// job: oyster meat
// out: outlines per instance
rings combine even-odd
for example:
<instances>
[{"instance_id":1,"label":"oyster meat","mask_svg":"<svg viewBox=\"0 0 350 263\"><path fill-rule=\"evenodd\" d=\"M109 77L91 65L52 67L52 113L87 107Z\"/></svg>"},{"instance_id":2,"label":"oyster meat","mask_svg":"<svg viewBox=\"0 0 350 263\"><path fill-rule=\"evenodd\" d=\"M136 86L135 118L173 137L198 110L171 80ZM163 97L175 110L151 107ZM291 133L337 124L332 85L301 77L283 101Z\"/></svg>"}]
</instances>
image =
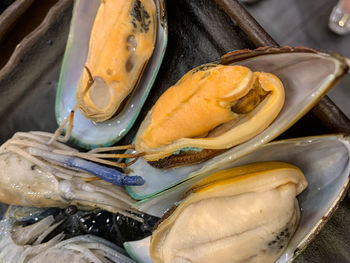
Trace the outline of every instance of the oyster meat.
<instances>
[{"instance_id":1,"label":"oyster meat","mask_svg":"<svg viewBox=\"0 0 350 263\"><path fill-rule=\"evenodd\" d=\"M274 262L281 254L298 226L300 212L296 196L302 192L307 186L307 182L300 169L290 164L278 162L266 162L253 164L222 171L211 175L198 182L188 190L180 205L166 215L164 220L158 225L151 238L150 254L154 262L202 262Z\"/></svg>"},{"instance_id":2,"label":"oyster meat","mask_svg":"<svg viewBox=\"0 0 350 263\"><path fill-rule=\"evenodd\" d=\"M80 111L85 117L94 121L99 122L107 120L114 116L122 105L124 101L133 90L138 83L148 61L152 55L156 40L157 20L156 6L153 0L137 0L129 1L111 0L101 1L101 3L93 27L90 40L89 52L86 63L87 70L83 72L77 90L77 101Z\"/></svg>"},{"instance_id":3,"label":"oyster meat","mask_svg":"<svg viewBox=\"0 0 350 263\"><path fill-rule=\"evenodd\" d=\"M145 152L143 158L158 168L168 168L202 161L222 152L221 149L227 149L250 139L268 127L278 115L284 105L284 88L282 82L273 74L262 72L252 72L249 68L241 66L208 64L195 68L189 72L173 86L168 89L158 100L141 125L136 137L135 148L137 152ZM177 151L191 147L189 151L165 159ZM206 149L196 153L192 148Z\"/></svg>"}]
</instances>

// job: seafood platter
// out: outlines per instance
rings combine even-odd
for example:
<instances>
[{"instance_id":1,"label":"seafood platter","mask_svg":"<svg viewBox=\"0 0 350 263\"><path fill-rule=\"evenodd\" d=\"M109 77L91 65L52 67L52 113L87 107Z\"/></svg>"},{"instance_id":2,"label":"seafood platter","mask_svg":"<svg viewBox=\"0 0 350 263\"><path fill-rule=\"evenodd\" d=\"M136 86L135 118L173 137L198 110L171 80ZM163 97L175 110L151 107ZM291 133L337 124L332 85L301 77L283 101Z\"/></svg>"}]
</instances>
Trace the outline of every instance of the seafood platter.
<instances>
[{"instance_id":1,"label":"seafood platter","mask_svg":"<svg viewBox=\"0 0 350 263\"><path fill-rule=\"evenodd\" d=\"M347 134L298 134L293 125L308 117L307 113L349 72L350 60L342 55L323 52L304 47L254 47L241 30L211 1L180 1L176 4L171 1L157 0L76 0L56 93L45 107L54 108L57 125L43 130L36 120L23 130L14 128L11 136L4 137L0 149L0 200L3 210L0 223L0 262L142 262L146 263L199 262L293 262L306 249L335 211L347 191L350 171L350 140ZM34 99L29 95L21 103L23 108ZM196 39L193 34L206 28L207 32ZM186 10L203 10L194 15ZM212 26L203 26L212 17ZM282 135L287 130L295 136Z\"/></svg>"}]
</instances>

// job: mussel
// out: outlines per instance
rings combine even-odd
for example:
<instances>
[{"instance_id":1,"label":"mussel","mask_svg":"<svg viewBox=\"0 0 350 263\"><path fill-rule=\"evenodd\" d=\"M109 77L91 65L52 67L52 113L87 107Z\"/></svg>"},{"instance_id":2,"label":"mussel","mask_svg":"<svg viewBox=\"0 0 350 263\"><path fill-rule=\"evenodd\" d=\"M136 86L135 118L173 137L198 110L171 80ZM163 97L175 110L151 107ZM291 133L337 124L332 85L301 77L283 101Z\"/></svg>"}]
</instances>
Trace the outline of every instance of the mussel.
<instances>
[{"instance_id":1,"label":"mussel","mask_svg":"<svg viewBox=\"0 0 350 263\"><path fill-rule=\"evenodd\" d=\"M165 51L167 40L167 26L163 0L135 0L129 1L112 0L102 1L98 0L86 1L78 0L75 4L74 13L59 83L56 99L56 118L59 124L63 123L71 111L80 110L75 112L71 137L80 147L89 148L110 145L122 138L132 126L149 92L159 68Z\"/></svg>"},{"instance_id":2,"label":"mussel","mask_svg":"<svg viewBox=\"0 0 350 263\"><path fill-rule=\"evenodd\" d=\"M284 105L284 87L280 80L273 74L262 72L252 72L248 67L238 66L208 64L196 68L190 71L173 86L168 89L158 100L141 125L135 139L135 148L137 152L144 152L143 158L158 168L170 168L203 161L216 154L223 149L227 149L250 139L268 127L278 115ZM192 148L204 149L200 153ZM184 151L174 155L173 152Z\"/></svg>"},{"instance_id":3,"label":"mussel","mask_svg":"<svg viewBox=\"0 0 350 263\"><path fill-rule=\"evenodd\" d=\"M77 90L77 99L80 112L87 118L97 122L101 122L109 119L114 116L123 103L123 102L135 88L146 65L152 54L155 45L157 20L156 7L153 0L138 0L130 1L109 0L102 1L96 16L91 34L88 54L85 66L92 76L89 76L88 72L83 71Z\"/></svg>"},{"instance_id":4,"label":"mussel","mask_svg":"<svg viewBox=\"0 0 350 263\"><path fill-rule=\"evenodd\" d=\"M220 263L239 262L274 262L281 254L297 228L300 216L300 211L296 196L306 188L307 184L303 174L297 167L285 163L273 162L267 162L238 167L212 174L192 186L185 194L180 204L165 216L166 217L157 227L152 234L150 248L150 254L155 263L186 262L216 262Z\"/></svg>"},{"instance_id":5,"label":"mussel","mask_svg":"<svg viewBox=\"0 0 350 263\"><path fill-rule=\"evenodd\" d=\"M250 228L254 234L255 226L277 222L275 230L268 231L253 236L263 236L273 232L274 237L268 237L259 244L266 247L251 253L253 262L259 259L258 255L270 257L263 262L276 262L281 263L290 262L303 251L329 218L346 192L350 167L350 155L349 138L339 135L309 137L272 142L245 156L236 159L233 153L226 152L218 162L218 156L211 161L211 165L192 173L190 179L154 196L138 202L139 210L164 218L150 238L124 244L129 254L135 259L141 262L165 262L174 254L173 260L192 259L206 262L199 257L209 251L208 258L215 254L216 258L210 262L219 262L221 255L229 255L230 251L235 251L231 259L222 262L234 262L234 255L245 262L252 249L257 248L255 241L249 239L249 231L244 233L245 220L239 221L241 216L253 215L246 218ZM271 193L289 192L285 199L280 196L271 200L264 199L267 194L266 189L274 189ZM243 234L232 238L229 233L234 227L241 228ZM298 212L295 196L300 192L297 199L301 210L299 226L297 222ZM281 216L280 221L274 216L283 211L288 220ZM259 218L270 205L272 209L265 217ZM220 246L205 246L212 236L211 244L220 244ZM226 254L222 245L226 244L230 248ZM224 243L223 240L233 240L239 243ZM227 239L219 239L222 233ZM308 183L307 189L300 193L306 187L306 179ZM261 211L257 208L257 204L262 207ZM274 210L273 205L281 207ZM253 223L255 219L259 219L257 224ZM256 193L259 198L252 198ZM194 235L198 239L191 239ZM260 180L265 177L266 181ZM212 222L217 222L212 226ZM242 205L238 206L239 201Z\"/></svg>"},{"instance_id":6,"label":"mussel","mask_svg":"<svg viewBox=\"0 0 350 263\"><path fill-rule=\"evenodd\" d=\"M348 64L347 59L339 55L330 55L305 48L293 48L289 47L277 48L266 47L253 50L245 50L228 53L221 58L221 64L209 64L198 67L188 73L176 84L170 88L160 97L139 128L135 141L136 152L144 155L136 163L130 166L130 175L144 173L146 184L140 187L127 187L129 194L136 199L143 199L160 192L187 179L192 172L208 165L214 160L218 163L227 150L234 159L252 151L275 138L286 130L300 118L331 88L348 72ZM231 100L229 86L237 88L237 93L245 89L245 93L237 100ZM230 69L234 72L221 77L220 73ZM212 92L207 86L213 85Z\"/></svg>"}]
</instances>

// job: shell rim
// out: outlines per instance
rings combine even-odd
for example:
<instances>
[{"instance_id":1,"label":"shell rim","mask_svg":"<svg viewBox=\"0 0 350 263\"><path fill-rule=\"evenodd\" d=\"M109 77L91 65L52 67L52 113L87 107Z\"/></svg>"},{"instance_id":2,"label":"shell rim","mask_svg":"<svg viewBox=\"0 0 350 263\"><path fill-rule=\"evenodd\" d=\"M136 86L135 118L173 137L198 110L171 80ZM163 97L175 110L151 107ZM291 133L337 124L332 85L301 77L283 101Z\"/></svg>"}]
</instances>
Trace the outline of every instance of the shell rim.
<instances>
[{"instance_id":1,"label":"shell rim","mask_svg":"<svg viewBox=\"0 0 350 263\"><path fill-rule=\"evenodd\" d=\"M343 132L338 134L327 134L321 135L307 136L295 138L290 138L282 140L272 141L261 146L262 148L264 145L279 144L283 144L283 143L296 141L303 140L312 140L321 138L322 139L335 139L344 142L344 141L349 143L348 149L350 154L350 136L346 136ZM200 169L193 172L192 172L194 175L188 178L187 178L179 183L174 184L173 186L155 194L143 199L139 200L135 203L136 206L141 205L145 203L147 203L147 201L152 200L156 198L165 192L167 192L181 184L191 179L196 176L200 173L205 172L210 172L210 170L202 169ZM258 149L256 149L247 153L246 153L238 158L237 159L243 158L245 156ZM349 180L347 181L350 181L350 176L349 174Z\"/></svg>"},{"instance_id":2,"label":"shell rim","mask_svg":"<svg viewBox=\"0 0 350 263\"><path fill-rule=\"evenodd\" d=\"M326 212L323 216L308 233L298 245L294 251L292 257L286 262L293 262L312 242L325 226L337 210L339 207L341 202L345 197L349 188L350 184L349 185L350 179L350 173L348 177L341 190ZM335 134L335 138L342 142L347 149L350 155L350 139L349 135L347 135L343 134ZM328 137L326 136L333 137L330 135L323 135L321 136L313 136L316 137Z\"/></svg>"}]
</instances>

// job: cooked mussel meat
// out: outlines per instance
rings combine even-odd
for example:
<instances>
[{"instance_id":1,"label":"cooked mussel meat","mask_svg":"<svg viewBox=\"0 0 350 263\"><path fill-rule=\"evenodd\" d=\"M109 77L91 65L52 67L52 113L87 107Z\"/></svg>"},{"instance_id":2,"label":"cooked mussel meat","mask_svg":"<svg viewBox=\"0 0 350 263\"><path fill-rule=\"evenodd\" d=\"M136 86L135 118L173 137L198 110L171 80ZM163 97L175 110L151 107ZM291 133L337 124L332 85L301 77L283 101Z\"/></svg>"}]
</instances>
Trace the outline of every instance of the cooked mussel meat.
<instances>
[{"instance_id":1,"label":"cooked mussel meat","mask_svg":"<svg viewBox=\"0 0 350 263\"><path fill-rule=\"evenodd\" d=\"M106 0L101 2L93 27L90 40L89 52L86 63L86 69L82 74L76 94L77 102L81 113L87 118L96 122L101 122L111 118L120 111L127 98L133 91L137 85L151 55L155 46L156 37L157 21L156 6L153 0Z\"/></svg>"},{"instance_id":2,"label":"cooked mussel meat","mask_svg":"<svg viewBox=\"0 0 350 263\"><path fill-rule=\"evenodd\" d=\"M296 196L306 188L307 182L300 169L288 163L276 162L262 162L233 168L215 173L194 184L185 194L181 202L167 213L151 236L150 254L154 262L202 262L274 262L281 254L298 226L300 212Z\"/></svg>"},{"instance_id":3,"label":"cooked mussel meat","mask_svg":"<svg viewBox=\"0 0 350 263\"><path fill-rule=\"evenodd\" d=\"M284 105L284 88L282 82L275 75L264 72L252 72L247 66L206 64L196 68L189 72L173 86L168 89L158 100L141 125L136 137L135 146L136 151L145 153L143 158L158 168L168 168L203 161L223 151L248 140L255 136L268 127L278 115Z\"/></svg>"}]
</instances>

